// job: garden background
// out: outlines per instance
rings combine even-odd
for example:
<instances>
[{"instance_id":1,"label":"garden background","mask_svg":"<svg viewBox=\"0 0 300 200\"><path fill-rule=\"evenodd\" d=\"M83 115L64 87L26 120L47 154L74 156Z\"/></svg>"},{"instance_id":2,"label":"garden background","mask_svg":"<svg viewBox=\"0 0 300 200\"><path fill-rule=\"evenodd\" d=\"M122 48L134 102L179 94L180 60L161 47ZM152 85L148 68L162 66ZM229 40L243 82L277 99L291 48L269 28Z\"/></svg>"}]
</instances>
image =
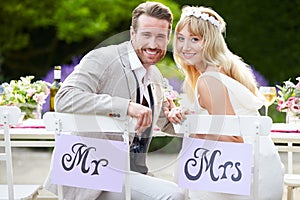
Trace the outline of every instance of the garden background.
<instances>
[{"instance_id":1,"label":"garden background","mask_svg":"<svg viewBox=\"0 0 300 200\"><path fill-rule=\"evenodd\" d=\"M12 0L8 1L0 1L0 83L28 75L34 75L36 80L42 79L53 82L53 65L62 65L63 80L71 72L82 56L95 47L119 42L129 38L128 32L131 21L131 11L142 1L136 0L43 0ZM275 85L291 78L293 80L300 75L300 33L300 0L288 0L284 1L276 0L232 0L228 1L206 0L156 0L170 7L174 15L174 28L180 16L180 8L184 5L201 5L211 7L219 13L225 20L227 24L227 29L225 39L231 51L240 56L254 69L261 85ZM172 47L170 42L168 56L158 65L164 76L168 78L175 89L180 91L183 78L180 70L176 68L172 58ZM268 111L274 122L284 121L284 113L279 113L275 108L273 104Z\"/></svg>"}]
</instances>

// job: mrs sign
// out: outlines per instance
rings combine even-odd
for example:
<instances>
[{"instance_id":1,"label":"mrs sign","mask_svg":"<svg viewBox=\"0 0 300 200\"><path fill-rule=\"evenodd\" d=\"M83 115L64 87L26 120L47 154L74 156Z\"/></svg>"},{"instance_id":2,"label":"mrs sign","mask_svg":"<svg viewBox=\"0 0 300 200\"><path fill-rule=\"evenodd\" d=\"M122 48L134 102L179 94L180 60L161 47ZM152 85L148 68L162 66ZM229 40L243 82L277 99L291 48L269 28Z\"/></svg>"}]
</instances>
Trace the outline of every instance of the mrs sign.
<instances>
[{"instance_id":1,"label":"mrs sign","mask_svg":"<svg viewBox=\"0 0 300 200\"><path fill-rule=\"evenodd\" d=\"M256 200L258 195L259 157L259 148L260 136L269 135L272 124L271 118L264 116L240 116L206 115L188 115L186 120L180 125L174 125L176 134L184 134L183 145L180 154L178 173L178 183L182 188L191 189L199 189L214 192L218 192L251 196ZM189 137L189 133L229 135L249 137L254 141L250 144L244 143L238 143L224 142L191 138Z\"/></svg>"},{"instance_id":2,"label":"mrs sign","mask_svg":"<svg viewBox=\"0 0 300 200\"><path fill-rule=\"evenodd\" d=\"M250 195L251 178L252 154L252 146L249 144L234 144L226 142L220 142L197 139L185 138L183 144L183 151L180 157L180 167L178 184L184 188L199 189L216 192L229 193L245 195Z\"/></svg>"}]
</instances>

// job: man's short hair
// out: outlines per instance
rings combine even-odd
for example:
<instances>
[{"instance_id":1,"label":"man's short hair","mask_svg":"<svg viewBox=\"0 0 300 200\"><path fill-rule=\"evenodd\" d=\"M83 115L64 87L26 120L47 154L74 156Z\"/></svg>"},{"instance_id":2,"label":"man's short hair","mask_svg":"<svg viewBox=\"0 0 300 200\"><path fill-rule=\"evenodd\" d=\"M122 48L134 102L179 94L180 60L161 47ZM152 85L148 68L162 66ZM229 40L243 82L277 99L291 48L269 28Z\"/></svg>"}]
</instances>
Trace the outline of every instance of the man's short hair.
<instances>
[{"instance_id":1,"label":"man's short hair","mask_svg":"<svg viewBox=\"0 0 300 200\"><path fill-rule=\"evenodd\" d=\"M138 19L142 14L159 19L161 19L165 20L169 22L169 30L173 29L172 28L173 16L171 10L166 6L158 2L144 2L146 3L142 3L135 8L132 13L132 23L131 25L134 31L136 32L138 27Z\"/></svg>"}]
</instances>

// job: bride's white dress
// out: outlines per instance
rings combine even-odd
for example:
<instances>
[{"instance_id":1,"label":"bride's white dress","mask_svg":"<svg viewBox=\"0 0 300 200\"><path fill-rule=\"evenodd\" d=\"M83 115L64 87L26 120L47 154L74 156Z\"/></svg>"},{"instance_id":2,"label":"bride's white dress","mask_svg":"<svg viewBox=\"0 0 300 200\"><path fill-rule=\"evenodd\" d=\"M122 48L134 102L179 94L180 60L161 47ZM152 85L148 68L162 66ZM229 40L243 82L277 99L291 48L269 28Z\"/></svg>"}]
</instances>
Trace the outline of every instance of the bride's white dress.
<instances>
[{"instance_id":1,"label":"bride's white dress","mask_svg":"<svg viewBox=\"0 0 300 200\"><path fill-rule=\"evenodd\" d=\"M270 136L261 137L260 146L260 153L259 168L260 172L259 181L259 199L254 200L281 200L283 191L283 184L284 168L282 164L278 153ZM262 105L263 101L259 98L254 95L244 86L235 80L221 73L217 72L213 72L205 72L200 76L210 76L215 78L222 82L226 87L228 91L230 100L236 115L259 115L258 110ZM214 193L205 191L201 191L200 187L199 190L190 190L189 195L190 199L201 200L238 200L251 199L251 197L237 195L218 193ZM196 113L199 114L209 114L205 109L201 108L197 100L195 101ZM244 141L248 143L252 143L250 138L244 138Z\"/></svg>"}]
</instances>

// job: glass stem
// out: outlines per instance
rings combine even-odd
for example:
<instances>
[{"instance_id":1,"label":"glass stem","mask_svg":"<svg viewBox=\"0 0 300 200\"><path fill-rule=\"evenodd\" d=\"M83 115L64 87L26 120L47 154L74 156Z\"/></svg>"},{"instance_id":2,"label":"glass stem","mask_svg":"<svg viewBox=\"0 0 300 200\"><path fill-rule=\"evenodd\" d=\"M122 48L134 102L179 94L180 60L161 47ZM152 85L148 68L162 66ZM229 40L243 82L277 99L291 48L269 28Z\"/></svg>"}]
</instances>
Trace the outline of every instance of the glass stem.
<instances>
[{"instance_id":1,"label":"glass stem","mask_svg":"<svg viewBox=\"0 0 300 200\"><path fill-rule=\"evenodd\" d=\"M265 116L268 116L268 106L265 106Z\"/></svg>"}]
</instances>

